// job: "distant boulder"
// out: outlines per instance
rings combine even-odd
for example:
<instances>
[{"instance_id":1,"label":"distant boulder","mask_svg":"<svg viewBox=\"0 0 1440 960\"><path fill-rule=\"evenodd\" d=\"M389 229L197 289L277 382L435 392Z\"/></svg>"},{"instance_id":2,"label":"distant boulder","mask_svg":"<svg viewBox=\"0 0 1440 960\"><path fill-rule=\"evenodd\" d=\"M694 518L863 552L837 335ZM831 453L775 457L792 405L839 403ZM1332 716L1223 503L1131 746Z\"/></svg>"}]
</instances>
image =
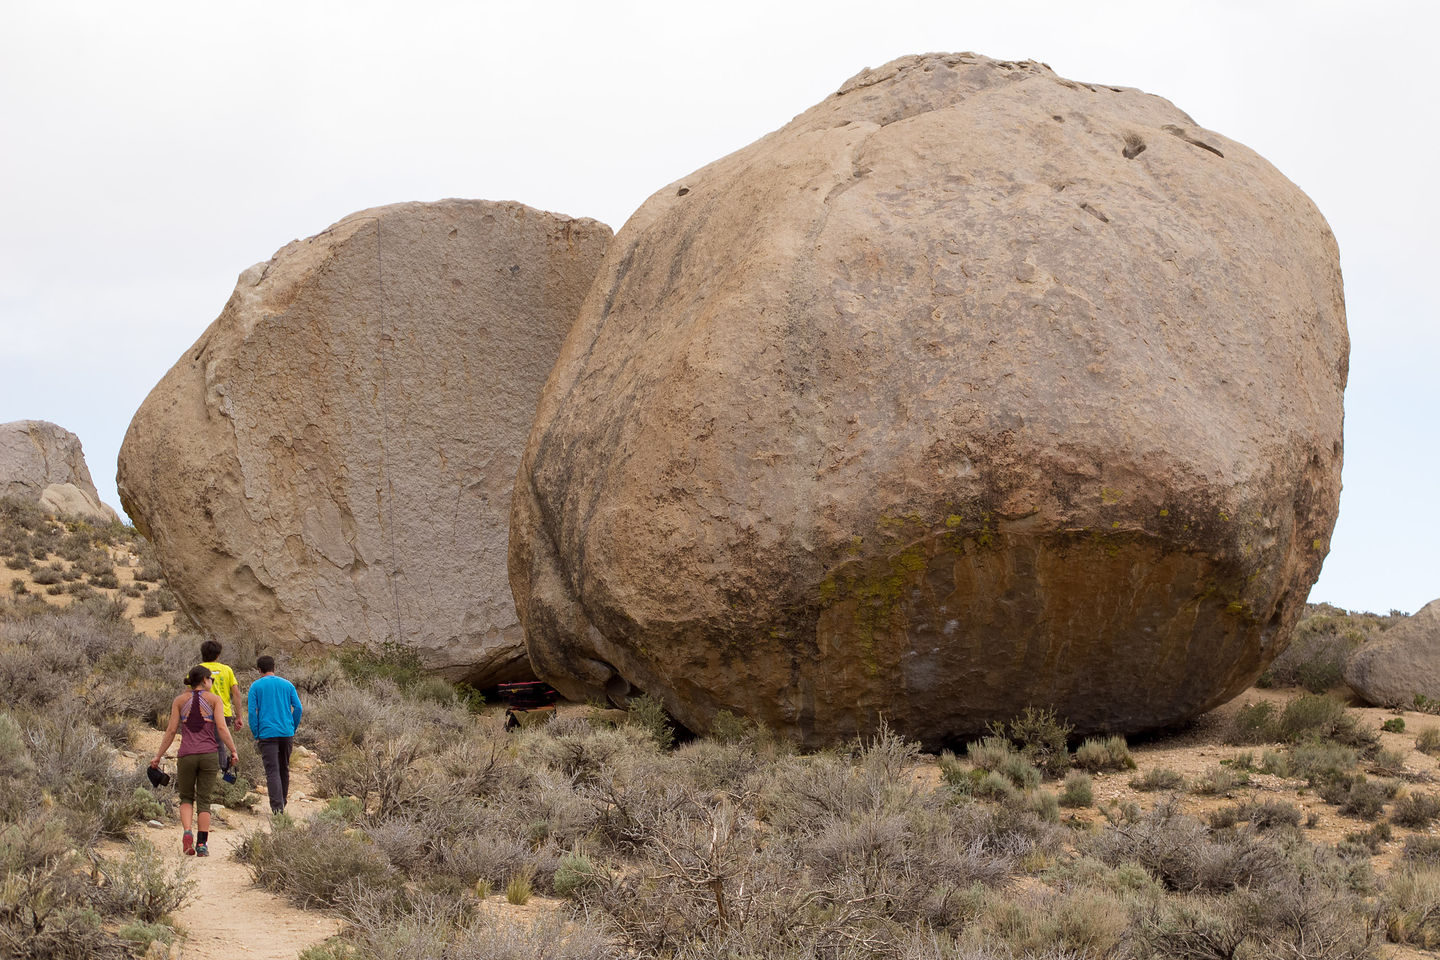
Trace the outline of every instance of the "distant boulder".
<instances>
[{"instance_id":1,"label":"distant boulder","mask_svg":"<svg viewBox=\"0 0 1440 960\"><path fill-rule=\"evenodd\" d=\"M1053 708L1083 732L1138 732L1195 716L1241 692L1284 646L1327 551L1338 503L1348 345L1337 243L1312 201L1262 158L1152 94L1060 78L1045 65L961 54L908 57L863 73L782 128L656 192L619 232L542 397L517 486L511 549L511 580L536 671L572 699L650 692L691 729L706 730L719 710L747 715L811 744L874 731L881 721L932 746L955 742L1031 705Z\"/></svg>"},{"instance_id":2,"label":"distant boulder","mask_svg":"<svg viewBox=\"0 0 1440 960\"><path fill-rule=\"evenodd\" d=\"M129 426L120 455L118 482L123 504L155 547L163 569L185 612L207 632L223 638L249 635L279 647L303 643L409 648L431 670L479 685L531 676L506 577L508 515L513 481L539 393L612 235L608 226L508 203L451 200L380 207L356 213L244 272L223 312L151 392Z\"/></svg>"},{"instance_id":3,"label":"distant boulder","mask_svg":"<svg viewBox=\"0 0 1440 960\"><path fill-rule=\"evenodd\" d=\"M85 462L81 442L75 434L53 423L37 420L21 420L0 425L0 495L19 497L36 503L46 510L73 515L103 523L118 521L118 513L101 501Z\"/></svg>"},{"instance_id":4,"label":"distant boulder","mask_svg":"<svg viewBox=\"0 0 1440 960\"><path fill-rule=\"evenodd\" d=\"M1344 675L1346 683L1365 702L1379 707L1413 706L1418 695L1440 702L1440 599L1436 599L1406 619L1402 620L1356 650L1347 662Z\"/></svg>"}]
</instances>

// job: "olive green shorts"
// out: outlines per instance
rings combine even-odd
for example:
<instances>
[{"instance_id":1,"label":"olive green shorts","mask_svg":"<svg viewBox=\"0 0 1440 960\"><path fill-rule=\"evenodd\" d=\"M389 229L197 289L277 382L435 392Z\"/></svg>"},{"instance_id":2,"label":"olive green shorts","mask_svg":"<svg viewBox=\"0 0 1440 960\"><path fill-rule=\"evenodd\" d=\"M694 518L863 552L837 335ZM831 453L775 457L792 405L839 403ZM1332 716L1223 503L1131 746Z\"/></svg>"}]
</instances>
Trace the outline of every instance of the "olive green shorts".
<instances>
[{"instance_id":1,"label":"olive green shorts","mask_svg":"<svg viewBox=\"0 0 1440 960\"><path fill-rule=\"evenodd\" d=\"M179 757L177 764L177 787L181 803L194 803L196 813L208 813L216 781L220 771L217 752L200 754L193 754Z\"/></svg>"}]
</instances>

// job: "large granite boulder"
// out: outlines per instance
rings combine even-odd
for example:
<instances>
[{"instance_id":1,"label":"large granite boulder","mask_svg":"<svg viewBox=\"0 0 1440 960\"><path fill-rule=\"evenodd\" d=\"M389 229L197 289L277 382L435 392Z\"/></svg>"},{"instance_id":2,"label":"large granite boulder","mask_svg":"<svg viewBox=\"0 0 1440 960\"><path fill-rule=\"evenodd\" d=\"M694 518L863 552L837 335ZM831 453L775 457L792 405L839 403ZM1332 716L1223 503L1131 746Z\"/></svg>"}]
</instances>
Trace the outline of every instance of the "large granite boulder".
<instances>
[{"instance_id":1,"label":"large granite boulder","mask_svg":"<svg viewBox=\"0 0 1440 960\"><path fill-rule=\"evenodd\" d=\"M43 509L60 514L67 514L102 523L116 522L119 517L112 508L102 502L86 465L80 440L75 434L53 423L37 420L21 420L0 425L0 496L13 496L39 504Z\"/></svg>"},{"instance_id":2,"label":"large granite boulder","mask_svg":"<svg viewBox=\"0 0 1440 960\"><path fill-rule=\"evenodd\" d=\"M874 729L881 718L932 746L955 741L1031 704L1052 707L1082 731L1139 731L1187 719L1241 692L1283 647L1325 556L1337 510L1348 346L1337 247L1324 219L1303 193L1251 150L1200 126L1167 101L1137 90L1070 82L1039 63L932 54L864 72L783 128L655 193L619 232L543 393L517 484L510 557L512 586L535 669L570 698L648 691L689 727L704 730L719 709L743 713L814 744Z\"/></svg>"},{"instance_id":3,"label":"large granite boulder","mask_svg":"<svg viewBox=\"0 0 1440 960\"><path fill-rule=\"evenodd\" d=\"M409 647L435 672L481 685L531 675L504 568L512 485L540 389L612 236L608 226L508 203L449 200L395 205L358 212L244 272L223 312L153 390L130 423L120 455L118 481L123 504L142 532L153 540L164 572L187 614L208 633L222 638L250 634L281 647L299 642Z\"/></svg>"},{"instance_id":4,"label":"large granite boulder","mask_svg":"<svg viewBox=\"0 0 1440 960\"><path fill-rule=\"evenodd\" d=\"M1356 650L1345 664L1344 679L1353 691L1366 702L1378 706L1414 706L1417 695L1440 702L1440 599L1436 599L1406 619L1402 620Z\"/></svg>"}]
</instances>

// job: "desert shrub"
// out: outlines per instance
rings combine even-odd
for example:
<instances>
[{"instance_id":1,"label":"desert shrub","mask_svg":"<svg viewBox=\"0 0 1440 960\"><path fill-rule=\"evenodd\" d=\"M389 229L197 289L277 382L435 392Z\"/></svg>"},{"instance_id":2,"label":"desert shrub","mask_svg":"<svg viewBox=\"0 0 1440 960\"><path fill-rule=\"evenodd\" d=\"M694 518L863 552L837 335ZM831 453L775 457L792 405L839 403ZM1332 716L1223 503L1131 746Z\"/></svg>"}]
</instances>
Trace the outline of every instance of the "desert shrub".
<instances>
[{"instance_id":1,"label":"desert shrub","mask_svg":"<svg viewBox=\"0 0 1440 960\"><path fill-rule=\"evenodd\" d=\"M1156 767L1144 772L1140 775L1131 779L1130 786L1134 789L1147 792L1184 789L1185 783L1185 778L1177 772L1171 769L1163 767Z\"/></svg>"},{"instance_id":2,"label":"desert shrub","mask_svg":"<svg viewBox=\"0 0 1440 960\"><path fill-rule=\"evenodd\" d=\"M1402 854L1402 860L1407 863L1419 864L1440 867L1440 836L1420 835L1412 835L1406 838Z\"/></svg>"},{"instance_id":3,"label":"desert shrub","mask_svg":"<svg viewBox=\"0 0 1440 960\"><path fill-rule=\"evenodd\" d=\"M1268 701L1243 704L1231 722L1225 736L1226 743L1240 745L1265 743L1275 740L1276 711L1274 705Z\"/></svg>"},{"instance_id":4,"label":"desert shrub","mask_svg":"<svg viewBox=\"0 0 1440 960\"><path fill-rule=\"evenodd\" d=\"M55 585L61 583L63 578L63 571L52 564L38 568L33 575L33 579L36 584L43 585Z\"/></svg>"},{"instance_id":5,"label":"desert shrub","mask_svg":"<svg viewBox=\"0 0 1440 960\"><path fill-rule=\"evenodd\" d=\"M1257 829L1263 831L1281 827L1298 827L1302 821L1303 815L1299 807L1286 801L1275 799L1268 799L1245 804L1242 809L1242 816Z\"/></svg>"},{"instance_id":6,"label":"desert shrub","mask_svg":"<svg viewBox=\"0 0 1440 960\"><path fill-rule=\"evenodd\" d=\"M1000 736L991 736L967 745L967 757L978 770L1000 774L1021 790L1039 787L1042 777L1041 771L1020 753L1016 752L1010 740Z\"/></svg>"},{"instance_id":7,"label":"desert shrub","mask_svg":"<svg viewBox=\"0 0 1440 960\"><path fill-rule=\"evenodd\" d=\"M976 922L977 944L1002 945L1008 955L1015 957L1102 957L1115 955L1125 937L1131 921L1130 905L1125 897L1103 890L1074 888L1058 893L1035 893L1028 896L991 895L982 902Z\"/></svg>"},{"instance_id":8,"label":"desert shrub","mask_svg":"<svg viewBox=\"0 0 1440 960\"><path fill-rule=\"evenodd\" d=\"M1365 830L1352 832L1345 836L1345 842L1362 847L1372 856L1379 853L1383 844L1393 839L1393 830L1388 823L1381 822L1373 825Z\"/></svg>"},{"instance_id":9,"label":"desert shrub","mask_svg":"<svg viewBox=\"0 0 1440 960\"><path fill-rule=\"evenodd\" d=\"M577 895L591 885L602 881L603 874L586 855L577 851L571 851L562 855L552 881L552 887L556 896L566 898Z\"/></svg>"},{"instance_id":10,"label":"desert shrub","mask_svg":"<svg viewBox=\"0 0 1440 960\"><path fill-rule=\"evenodd\" d=\"M178 610L178 602L173 592L167 587L161 587L155 595L160 605L162 611L167 612Z\"/></svg>"},{"instance_id":11,"label":"desert shrub","mask_svg":"<svg viewBox=\"0 0 1440 960\"><path fill-rule=\"evenodd\" d=\"M1053 710L1028 706L1007 724L993 723L990 730L991 736L1006 738L1019 749L1019 754L1049 777L1059 777L1069 768L1068 738L1074 727L1058 719Z\"/></svg>"},{"instance_id":12,"label":"desert shrub","mask_svg":"<svg viewBox=\"0 0 1440 960\"><path fill-rule=\"evenodd\" d=\"M341 938L319 955L302 954L303 960L427 960L441 956L449 960L608 960L618 954L607 933L587 919L546 912L532 921L511 919L491 910L476 910L466 903L446 896L422 897L412 909L397 915L382 902L375 905L364 899L350 912L349 923Z\"/></svg>"},{"instance_id":13,"label":"desert shrub","mask_svg":"<svg viewBox=\"0 0 1440 960\"><path fill-rule=\"evenodd\" d=\"M1398 750L1380 749L1370 761L1370 772L1382 776L1396 777L1403 776L1405 769L1405 752Z\"/></svg>"},{"instance_id":14,"label":"desert shrub","mask_svg":"<svg viewBox=\"0 0 1440 960\"><path fill-rule=\"evenodd\" d=\"M1221 892L1273 879L1283 873L1284 858L1274 845L1244 832L1213 840L1205 825L1180 811L1179 805L1171 798L1156 805L1154 809L1122 827L1112 827L1087 841L1087 852L1111 866L1132 862L1138 863L1170 889L1189 892L1199 890Z\"/></svg>"},{"instance_id":15,"label":"desert shrub","mask_svg":"<svg viewBox=\"0 0 1440 960\"><path fill-rule=\"evenodd\" d=\"M1361 638L1352 633L1297 628L1294 637L1289 645L1262 675L1258 683L1262 686L1301 686L1313 693L1323 693L1342 685L1344 664L1348 656L1358 645Z\"/></svg>"},{"instance_id":16,"label":"desert shrub","mask_svg":"<svg viewBox=\"0 0 1440 960\"><path fill-rule=\"evenodd\" d=\"M1075 752L1073 760L1075 766L1081 769L1096 772L1111 770L1135 769L1136 765L1124 738L1118 735L1105 738L1087 738Z\"/></svg>"},{"instance_id":17,"label":"desert shrub","mask_svg":"<svg viewBox=\"0 0 1440 960\"><path fill-rule=\"evenodd\" d=\"M146 596L142 602L140 613L141 617L150 618L159 616L162 612L161 604L158 597L154 593Z\"/></svg>"},{"instance_id":18,"label":"desert shrub","mask_svg":"<svg viewBox=\"0 0 1440 960\"><path fill-rule=\"evenodd\" d=\"M1059 800L1060 805L1068 808L1089 807L1093 802L1093 789L1091 777L1087 774L1077 770L1067 775Z\"/></svg>"},{"instance_id":19,"label":"desert shrub","mask_svg":"<svg viewBox=\"0 0 1440 960\"><path fill-rule=\"evenodd\" d=\"M1415 746L1418 751L1431 755L1440 754L1440 727L1427 727L1417 736Z\"/></svg>"},{"instance_id":20,"label":"desert shrub","mask_svg":"<svg viewBox=\"0 0 1440 960\"><path fill-rule=\"evenodd\" d=\"M1440 817L1440 796L1427 793L1414 793L1398 799L1391 812L1391 822L1398 826L1420 829L1428 827Z\"/></svg>"},{"instance_id":21,"label":"desert shrub","mask_svg":"<svg viewBox=\"0 0 1440 960\"><path fill-rule=\"evenodd\" d=\"M124 859L116 861L100 860L97 868L107 881L100 889L106 911L111 914L133 916L146 924L155 924L180 906L194 887L183 866L170 868L149 840L137 838L129 841L129 852Z\"/></svg>"},{"instance_id":22,"label":"desert shrub","mask_svg":"<svg viewBox=\"0 0 1440 960\"><path fill-rule=\"evenodd\" d=\"M362 889L370 898L382 894L392 899L402 898L401 877L376 846L336 825L318 822L305 826L293 825L277 817L269 829L249 834L238 845L234 856L248 867L256 884L286 896L302 907L317 906L342 907L354 901Z\"/></svg>"},{"instance_id":23,"label":"desert shrub","mask_svg":"<svg viewBox=\"0 0 1440 960\"><path fill-rule=\"evenodd\" d=\"M675 743L675 725L659 699L646 695L630 698L627 703L628 723L646 732L660 750L669 750Z\"/></svg>"},{"instance_id":24,"label":"desert shrub","mask_svg":"<svg viewBox=\"0 0 1440 960\"><path fill-rule=\"evenodd\" d=\"M751 720L734 714L727 710L719 710L712 720L709 735L711 739L722 744L739 744L754 737L758 732L758 726Z\"/></svg>"},{"instance_id":25,"label":"desert shrub","mask_svg":"<svg viewBox=\"0 0 1440 960\"><path fill-rule=\"evenodd\" d=\"M1283 773L1267 765L1266 771L1304 779L1315 785L1347 777L1359 764L1359 753L1355 748L1325 741L1295 745L1281 765Z\"/></svg>"},{"instance_id":26,"label":"desert shrub","mask_svg":"<svg viewBox=\"0 0 1440 960\"><path fill-rule=\"evenodd\" d=\"M1428 949L1440 946L1440 868L1409 863L1392 872L1380 899L1380 915L1388 938L1393 942L1409 944Z\"/></svg>"},{"instance_id":27,"label":"desert shrub","mask_svg":"<svg viewBox=\"0 0 1440 960\"><path fill-rule=\"evenodd\" d=\"M1243 771L1237 772L1225 766L1215 765L1203 772L1190 786L1191 793L1202 795L1216 795L1227 794L1238 786L1249 783L1248 774Z\"/></svg>"},{"instance_id":28,"label":"desert shrub","mask_svg":"<svg viewBox=\"0 0 1440 960\"><path fill-rule=\"evenodd\" d=\"M1403 717L1393 717L1393 718L1383 721L1381 725L1381 730L1385 732L1392 732L1399 733L1405 731L1405 722Z\"/></svg>"},{"instance_id":29,"label":"desert shrub","mask_svg":"<svg viewBox=\"0 0 1440 960\"><path fill-rule=\"evenodd\" d=\"M1343 781L1333 781L1321 788L1321 796L1326 802L1338 804L1342 814L1366 820L1376 820L1383 812L1384 804L1396 794L1398 786L1392 782L1367 780L1362 777L1347 783Z\"/></svg>"}]
</instances>

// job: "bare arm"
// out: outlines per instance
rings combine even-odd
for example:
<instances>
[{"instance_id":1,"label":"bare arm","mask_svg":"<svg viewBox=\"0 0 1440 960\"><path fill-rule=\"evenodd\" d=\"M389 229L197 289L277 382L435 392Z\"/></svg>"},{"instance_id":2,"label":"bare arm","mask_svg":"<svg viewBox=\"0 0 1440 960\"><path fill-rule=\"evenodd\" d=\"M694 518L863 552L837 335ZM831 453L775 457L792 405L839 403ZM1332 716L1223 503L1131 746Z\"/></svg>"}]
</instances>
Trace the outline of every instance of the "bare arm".
<instances>
[{"instance_id":1,"label":"bare arm","mask_svg":"<svg viewBox=\"0 0 1440 960\"><path fill-rule=\"evenodd\" d=\"M232 685L230 693L233 707L233 715L236 730L244 730L246 718L245 706L238 680Z\"/></svg>"},{"instance_id":2,"label":"bare arm","mask_svg":"<svg viewBox=\"0 0 1440 960\"><path fill-rule=\"evenodd\" d=\"M178 697L173 701L169 721L160 746L149 766L158 767L163 756L173 741L178 730L180 716L179 714L182 697Z\"/></svg>"},{"instance_id":3,"label":"bare arm","mask_svg":"<svg viewBox=\"0 0 1440 960\"><path fill-rule=\"evenodd\" d=\"M204 694L210 701L213 713L218 721L215 726L220 738L229 750L233 765L238 766L238 752L228 726L223 720L223 703L218 696L211 693Z\"/></svg>"}]
</instances>

